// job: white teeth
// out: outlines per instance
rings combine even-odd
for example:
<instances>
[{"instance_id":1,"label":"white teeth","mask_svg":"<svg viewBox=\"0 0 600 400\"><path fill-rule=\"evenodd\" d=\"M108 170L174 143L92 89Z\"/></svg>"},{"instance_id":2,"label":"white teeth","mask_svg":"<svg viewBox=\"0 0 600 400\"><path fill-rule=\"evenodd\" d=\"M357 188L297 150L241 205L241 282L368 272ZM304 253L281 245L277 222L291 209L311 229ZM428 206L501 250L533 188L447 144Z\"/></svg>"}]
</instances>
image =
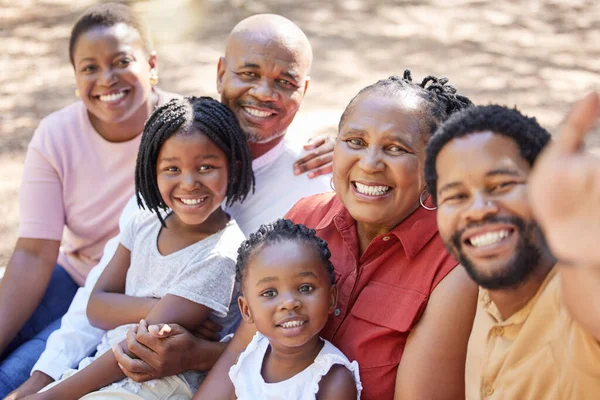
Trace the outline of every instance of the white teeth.
<instances>
[{"instance_id":1,"label":"white teeth","mask_svg":"<svg viewBox=\"0 0 600 400\"><path fill-rule=\"evenodd\" d=\"M100 95L99 98L102 102L114 102L124 97L126 93L123 90L122 92L106 95Z\"/></svg>"},{"instance_id":2,"label":"white teeth","mask_svg":"<svg viewBox=\"0 0 600 400\"><path fill-rule=\"evenodd\" d=\"M490 245L495 243L508 236L510 231L506 230L500 230L502 231L490 232L476 236L470 238L469 240L471 244L475 247L480 247Z\"/></svg>"},{"instance_id":3,"label":"white teeth","mask_svg":"<svg viewBox=\"0 0 600 400\"><path fill-rule=\"evenodd\" d=\"M388 186L370 186L355 182L355 186L357 190L359 193L374 196L379 196L384 194L388 192L391 188Z\"/></svg>"},{"instance_id":4,"label":"white teeth","mask_svg":"<svg viewBox=\"0 0 600 400\"><path fill-rule=\"evenodd\" d=\"M181 202L187 205L196 205L204 201L206 199L204 198L200 199L180 199Z\"/></svg>"},{"instance_id":5,"label":"white teeth","mask_svg":"<svg viewBox=\"0 0 600 400\"><path fill-rule=\"evenodd\" d=\"M289 321L281 324L281 327L286 328L291 328L298 327L304 325L306 321L301 321L298 320L294 321Z\"/></svg>"},{"instance_id":6,"label":"white teeth","mask_svg":"<svg viewBox=\"0 0 600 400\"><path fill-rule=\"evenodd\" d=\"M244 108L245 111L251 115L262 118L268 117L274 114L272 112L262 111L252 108Z\"/></svg>"}]
</instances>

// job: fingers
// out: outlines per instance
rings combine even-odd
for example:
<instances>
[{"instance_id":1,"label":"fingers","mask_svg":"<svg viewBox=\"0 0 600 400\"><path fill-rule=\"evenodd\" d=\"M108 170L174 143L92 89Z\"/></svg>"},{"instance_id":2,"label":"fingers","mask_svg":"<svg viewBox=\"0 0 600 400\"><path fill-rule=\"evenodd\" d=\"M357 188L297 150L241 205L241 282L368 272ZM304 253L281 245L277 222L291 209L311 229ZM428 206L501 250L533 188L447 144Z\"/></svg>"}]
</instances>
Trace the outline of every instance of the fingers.
<instances>
[{"instance_id":1,"label":"fingers","mask_svg":"<svg viewBox=\"0 0 600 400\"><path fill-rule=\"evenodd\" d=\"M140 359L145 363L153 361L156 355L151 346L146 345L149 341L146 338L154 339L148 332L145 324L140 323L137 328L130 328L127 333L126 339L127 351L134 356Z\"/></svg>"},{"instance_id":2,"label":"fingers","mask_svg":"<svg viewBox=\"0 0 600 400\"><path fill-rule=\"evenodd\" d=\"M576 103L566 118L556 140L556 146L558 151L571 153L577 151L582 148L583 140L586 135L592 128L597 119L600 117L600 99L598 93L592 92Z\"/></svg>"},{"instance_id":3,"label":"fingers","mask_svg":"<svg viewBox=\"0 0 600 400\"><path fill-rule=\"evenodd\" d=\"M323 135L311 139L307 145L305 145L305 150L313 150L298 160L294 164L294 173L298 175L308 171L309 172L308 176L311 178L327 173L327 168L323 171L313 171L330 163L333 157L333 152L335 145L335 137L330 135Z\"/></svg>"},{"instance_id":4,"label":"fingers","mask_svg":"<svg viewBox=\"0 0 600 400\"><path fill-rule=\"evenodd\" d=\"M332 167L333 153L329 152L322 154L316 153L311 153L299 160L294 164L294 173L297 175L308 171L308 177L311 178L324 174L332 172Z\"/></svg>"},{"instance_id":5,"label":"fingers","mask_svg":"<svg viewBox=\"0 0 600 400\"><path fill-rule=\"evenodd\" d=\"M311 150L317 148L323 144L324 144L327 139L326 135L322 136L318 136L311 138L309 138L307 142L304 146L304 150Z\"/></svg>"},{"instance_id":6,"label":"fingers","mask_svg":"<svg viewBox=\"0 0 600 400\"><path fill-rule=\"evenodd\" d=\"M115 345L112 349L115 357L120 368L126 376L138 382L142 382L151 378L153 370L150 366L141 360L130 358L123 350L120 345Z\"/></svg>"},{"instance_id":7,"label":"fingers","mask_svg":"<svg viewBox=\"0 0 600 400\"><path fill-rule=\"evenodd\" d=\"M158 338L162 339L177 335L181 333L182 329L179 325L175 324L159 324L155 325L149 325L147 330L148 334L154 338ZM142 340L144 340L146 336L144 334Z\"/></svg>"},{"instance_id":8,"label":"fingers","mask_svg":"<svg viewBox=\"0 0 600 400\"><path fill-rule=\"evenodd\" d=\"M208 340L213 341L218 341L220 338L219 333L222 329L221 325L215 322L210 319L206 319L201 326L197 328L195 332L194 331L195 336Z\"/></svg>"}]
</instances>

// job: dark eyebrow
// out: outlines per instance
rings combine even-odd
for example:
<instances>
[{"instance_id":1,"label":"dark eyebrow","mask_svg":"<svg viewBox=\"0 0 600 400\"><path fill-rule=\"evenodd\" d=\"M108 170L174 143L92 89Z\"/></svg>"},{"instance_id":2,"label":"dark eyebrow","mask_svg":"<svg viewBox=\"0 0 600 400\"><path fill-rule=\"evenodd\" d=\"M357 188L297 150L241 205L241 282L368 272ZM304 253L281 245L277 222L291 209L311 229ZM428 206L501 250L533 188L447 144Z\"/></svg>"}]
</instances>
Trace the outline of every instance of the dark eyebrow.
<instances>
[{"instance_id":1,"label":"dark eyebrow","mask_svg":"<svg viewBox=\"0 0 600 400\"><path fill-rule=\"evenodd\" d=\"M292 71L286 71L281 73L281 75L289 78L295 80L295 81L299 79L299 76L296 72ZM260 65L250 62L246 62L240 66L240 68L259 69L261 68Z\"/></svg>"},{"instance_id":2,"label":"dark eyebrow","mask_svg":"<svg viewBox=\"0 0 600 400\"><path fill-rule=\"evenodd\" d=\"M296 81L299 79L299 75L295 72L291 71L286 71L281 74L282 75L291 79L295 81Z\"/></svg>"},{"instance_id":3,"label":"dark eyebrow","mask_svg":"<svg viewBox=\"0 0 600 400\"><path fill-rule=\"evenodd\" d=\"M95 58L91 57L88 57L84 58L78 62L78 66L79 65L85 62L91 61L95 61Z\"/></svg>"},{"instance_id":4,"label":"dark eyebrow","mask_svg":"<svg viewBox=\"0 0 600 400\"><path fill-rule=\"evenodd\" d=\"M258 286L262 284L267 283L279 281L279 278L277 277L266 277L261 279L257 282L256 286Z\"/></svg>"},{"instance_id":5,"label":"dark eyebrow","mask_svg":"<svg viewBox=\"0 0 600 400\"><path fill-rule=\"evenodd\" d=\"M298 276L305 277L312 277L316 279L319 278L311 271L306 271L298 274Z\"/></svg>"},{"instance_id":6,"label":"dark eyebrow","mask_svg":"<svg viewBox=\"0 0 600 400\"><path fill-rule=\"evenodd\" d=\"M438 195L443 193L445 191L453 189L462 185L462 183L460 182L452 182L447 184L446 184L439 189L438 191Z\"/></svg>"},{"instance_id":7,"label":"dark eyebrow","mask_svg":"<svg viewBox=\"0 0 600 400\"><path fill-rule=\"evenodd\" d=\"M493 170L486 173L486 176L506 175L514 176L516 177L520 177L521 175L516 171L512 169L505 168L501 168L499 169Z\"/></svg>"},{"instance_id":8,"label":"dark eyebrow","mask_svg":"<svg viewBox=\"0 0 600 400\"><path fill-rule=\"evenodd\" d=\"M248 68L259 69L260 67L260 65L254 63L246 62L244 64L239 67L242 68Z\"/></svg>"},{"instance_id":9,"label":"dark eyebrow","mask_svg":"<svg viewBox=\"0 0 600 400\"><path fill-rule=\"evenodd\" d=\"M199 160L216 159L220 159L219 155L214 154L210 154L208 155L204 155L196 157L195 160L201 159ZM179 157L173 156L175 157L163 157L157 162L170 162L179 160Z\"/></svg>"}]
</instances>

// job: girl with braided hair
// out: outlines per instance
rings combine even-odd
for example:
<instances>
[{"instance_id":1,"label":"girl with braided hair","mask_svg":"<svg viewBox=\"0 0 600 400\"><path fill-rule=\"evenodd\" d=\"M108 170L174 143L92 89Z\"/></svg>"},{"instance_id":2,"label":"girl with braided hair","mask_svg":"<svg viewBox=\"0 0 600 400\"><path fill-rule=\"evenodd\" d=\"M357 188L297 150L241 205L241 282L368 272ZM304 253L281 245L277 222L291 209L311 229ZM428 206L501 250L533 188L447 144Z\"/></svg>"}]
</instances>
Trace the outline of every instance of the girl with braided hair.
<instances>
[{"instance_id":1,"label":"girl with braided hair","mask_svg":"<svg viewBox=\"0 0 600 400\"><path fill-rule=\"evenodd\" d=\"M313 229L328 245L337 280L338 302L320 334L338 348L350 359L358 361L363 389L360 397L364 400L419 399L464 399L464 371L467 343L475 311L477 288L446 250L437 231L435 210L426 190L424 174L426 145L436 128L454 112L471 105L471 100L457 93L446 78L427 77L420 82L413 81L409 70L403 76L384 79L365 88L351 100L341 118L333 159L333 192L320 194L302 199L287 213L286 218ZM254 330L252 324L242 323L229 347L200 389L197 399L205 395L213 399L230 399L230 393L215 395L227 365L233 363L234 357L251 340Z\"/></svg>"},{"instance_id":2,"label":"girl with braided hair","mask_svg":"<svg viewBox=\"0 0 600 400\"><path fill-rule=\"evenodd\" d=\"M255 325L257 333L228 374L234 384L236 399L273 399L306 400L324 397L334 389L338 398L349 399L360 398L361 387L357 362L349 362L342 352L329 342L320 338L319 334L336 305L337 297L334 272L326 242L314 234L315 230L289 220L279 219L272 224L263 225L244 242L238 250L237 277L241 284L242 295L238 300L240 310L245 321Z\"/></svg>"},{"instance_id":3,"label":"girl with braided hair","mask_svg":"<svg viewBox=\"0 0 600 400\"><path fill-rule=\"evenodd\" d=\"M180 399L191 398L199 383L200 372L190 372L140 384L127 379L118 366L111 347L125 341L128 328L144 319L151 323L168 322L178 324L193 332L212 314L223 328L222 334L228 334L239 322L239 311L234 294L236 248L245 238L237 224L222 208L222 203L242 202L254 186L250 152L245 138L234 115L226 106L209 97L173 99L155 111L147 121L142 137L136 165L136 192L140 206L150 209L140 211L120 234L120 246L95 285L88 304L87 315L93 325L107 331L97 349L95 357L81 362L78 370L65 373L62 380L34 396L51 399L77 399L87 394L86 398L132 398L133 393L142 398ZM112 384L101 391L89 393Z\"/></svg>"}]
</instances>

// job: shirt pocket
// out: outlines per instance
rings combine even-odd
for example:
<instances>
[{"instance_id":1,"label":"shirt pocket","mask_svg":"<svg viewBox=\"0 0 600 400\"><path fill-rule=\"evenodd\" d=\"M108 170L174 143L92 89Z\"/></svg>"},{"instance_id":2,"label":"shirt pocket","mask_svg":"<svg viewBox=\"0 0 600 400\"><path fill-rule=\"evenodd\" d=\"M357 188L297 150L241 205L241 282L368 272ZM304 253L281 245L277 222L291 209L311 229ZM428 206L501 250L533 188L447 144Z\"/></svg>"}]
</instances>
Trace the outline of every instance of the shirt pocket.
<instances>
[{"instance_id":1,"label":"shirt pocket","mask_svg":"<svg viewBox=\"0 0 600 400\"><path fill-rule=\"evenodd\" d=\"M356 352L361 369L374 368L389 365L398 365L400 361L408 335L421 316L426 304L426 296L419 292L375 282L372 282L362 290L351 311L353 322L353 347Z\"/></svg>"}]
</instances>

